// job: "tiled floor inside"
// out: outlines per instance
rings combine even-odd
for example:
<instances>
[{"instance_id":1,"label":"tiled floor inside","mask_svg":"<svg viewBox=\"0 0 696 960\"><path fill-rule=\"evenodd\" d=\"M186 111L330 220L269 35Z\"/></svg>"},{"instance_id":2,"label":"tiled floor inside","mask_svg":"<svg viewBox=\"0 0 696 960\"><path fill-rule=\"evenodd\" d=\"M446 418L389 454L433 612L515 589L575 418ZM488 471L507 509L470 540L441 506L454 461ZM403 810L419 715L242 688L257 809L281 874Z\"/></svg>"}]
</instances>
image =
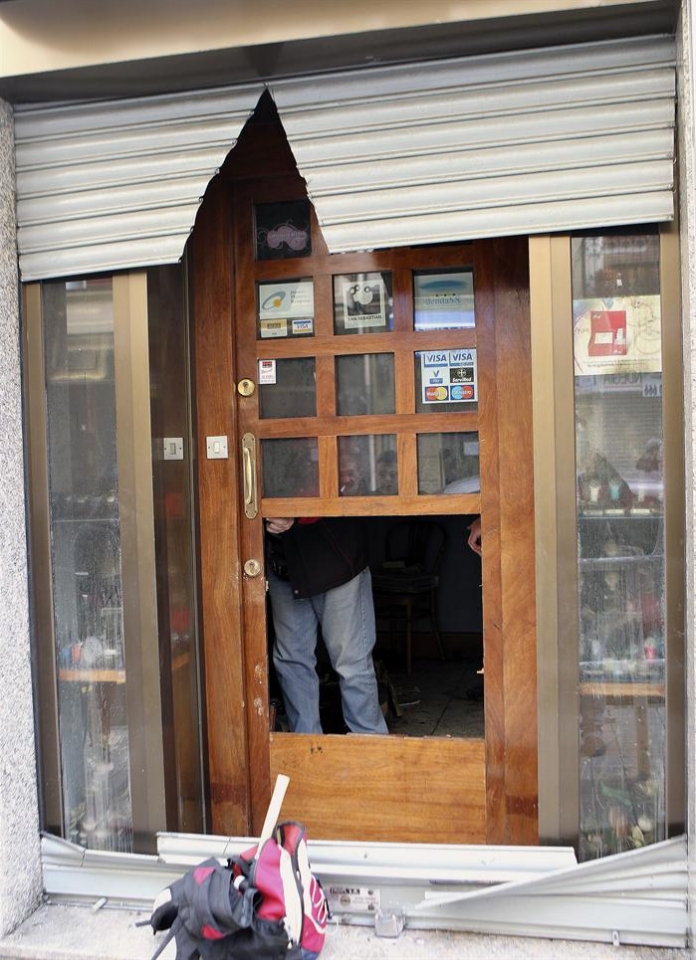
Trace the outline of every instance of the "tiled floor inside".
<instances>
[{"instance_id":1,"label":"tiled floor inside","mask_svg":"<svg viewBox=\"0 0 696 960\"><path fill-rule=\"evenodd\" d=\"M402 665L387 668L395 703L391 705L388 721L391 733L408 736L484 737L483 676L477 672L480 666L475 660L445 661L423 659L414 661L411 676L407 675ZM395 708L402 716L395 716Z\"/></svg>"}]
</instances>

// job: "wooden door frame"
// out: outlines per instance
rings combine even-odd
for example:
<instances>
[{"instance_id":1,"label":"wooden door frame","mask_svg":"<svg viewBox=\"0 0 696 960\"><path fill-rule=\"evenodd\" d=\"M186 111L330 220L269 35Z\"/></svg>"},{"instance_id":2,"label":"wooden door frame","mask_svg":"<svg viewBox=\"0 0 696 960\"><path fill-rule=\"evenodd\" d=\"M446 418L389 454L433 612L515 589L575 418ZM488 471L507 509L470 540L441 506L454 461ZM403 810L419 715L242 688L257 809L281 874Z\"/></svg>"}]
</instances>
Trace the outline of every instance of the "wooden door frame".
<instances>
[{"instance_id":1,"label":"wooden door frame","mask_svg":"<svg viewBox=\"0 0 696 960\"><path fill-rule=\"evenodd\" d=\"M535 572L528 240L524 237L474 242L477 324L488 332L485 348L495 355L480 355L480 421L485 422L486 443L481 446L485 662L485 771L486 843L537 843L538 831ZM245 835L259 831L253 816L252 794L264 804L270 792L273 761L266 747L249 739L249 711L267 710L267 674L245 651L245 619L256 613L242 608L242 546L237 514L239 499L236 405L230 402L237 377L233 344L233 255L231 239L230 179L253 176L262 164L253 143L241 141L231 154L222 175L210 185L198 216L192 244L192 300L194 319L194 388L196 397L202 636L205 665L212 832ZM207 460L206 436L228 436L230 455L228 460ZM285 156L263 157L263 176L287 174L289 147ZM322 744L298 751L297 779L311 781L305 759ZM404 762L423 749L424 740L404 746ZM302 813L289 809L290 794L283 814Z\"/></svg>"},{"instance_id":2,"label":"wooden door frame","mask_svg":"<svg viewBox=\"0 0 696 960\"><path fill-rule=\"evenodd\" d=\"M485 350L495 345L495 357L481 357L480 416L489 445L481 448L483 573L485 660L485 705L487 810L487 841L492 844L538 843L537 671L536 630L535 545L532 421L532 381L528 238L514 237L476 242L477 323L493 331L493 337L484 337Z\"/></svg>"}]
</instances>

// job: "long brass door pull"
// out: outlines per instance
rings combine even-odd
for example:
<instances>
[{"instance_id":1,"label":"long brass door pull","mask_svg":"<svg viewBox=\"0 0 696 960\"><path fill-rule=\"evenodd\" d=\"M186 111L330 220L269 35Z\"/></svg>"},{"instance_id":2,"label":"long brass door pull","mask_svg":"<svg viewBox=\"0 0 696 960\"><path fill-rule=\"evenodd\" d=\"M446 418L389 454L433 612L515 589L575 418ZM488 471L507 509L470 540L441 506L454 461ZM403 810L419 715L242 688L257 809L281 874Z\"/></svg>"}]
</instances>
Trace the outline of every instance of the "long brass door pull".
<instances>
[{"instance_id":1,"label":"long brass door pull","mask_svg":"<svg viewBox=\"0 0 696 960\"><path fill-rule=\"evenodd\" d=\"M257 484L256 477L256 443L254 435L250 433L245 433L242 438L243 483L244 487L244 504L245 516L249 519L253 519L257 516L258 510Z\"/></svg>"}]
</instances>

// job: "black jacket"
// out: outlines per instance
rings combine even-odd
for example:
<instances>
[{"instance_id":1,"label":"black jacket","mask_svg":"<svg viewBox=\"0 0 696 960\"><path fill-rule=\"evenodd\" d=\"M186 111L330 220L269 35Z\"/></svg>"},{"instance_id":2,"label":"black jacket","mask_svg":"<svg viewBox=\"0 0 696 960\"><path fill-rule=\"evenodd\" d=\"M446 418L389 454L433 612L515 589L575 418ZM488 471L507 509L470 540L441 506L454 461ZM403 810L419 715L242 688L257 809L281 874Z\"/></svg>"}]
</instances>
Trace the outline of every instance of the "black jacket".
<instances>
[{"instance_id":1,"label":"black jacket","mask_svg":"<svg viewBox=\"0 0 696 960\"><path fill-rule=\"evenodd\" d=\"M287 532L278 536L270 535L266 536L268 564L275 573L290 582L294 595L298 598L309 598L348 582L368 566L368 546L364 522L361 518L325 518L311 519L299 518Z\"/></svg>"}]
</instances>

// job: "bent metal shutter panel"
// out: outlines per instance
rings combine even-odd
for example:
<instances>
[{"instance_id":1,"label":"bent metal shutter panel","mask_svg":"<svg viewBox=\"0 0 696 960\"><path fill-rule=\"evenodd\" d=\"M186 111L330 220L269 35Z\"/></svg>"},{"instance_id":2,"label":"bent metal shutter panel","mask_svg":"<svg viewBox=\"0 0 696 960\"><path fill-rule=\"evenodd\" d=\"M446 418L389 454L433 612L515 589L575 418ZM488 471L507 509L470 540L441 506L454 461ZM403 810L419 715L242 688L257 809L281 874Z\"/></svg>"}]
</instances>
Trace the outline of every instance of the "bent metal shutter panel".
<instances>
[{"instance_id":1,"label":"bent metal shutter panel","mask_svg":"<svg viewBox=\"0 0 696 960\"><path fill-rule=\"evenodd\" d=\"M671 38L652 37L369 69L330 76L273 83L270 87L331 251L428 243L672 219L675 104L674 44Z\"/></svg>"},{"instance_id":2,"label":"bent metal shutter panel","mask_svg":"<svg viewBox=\"0 0 696 960\"><path fill-rule=\"evenodd\" d=\"M264 87L260 83L221 90L114 101L18 108L15 114L18 239L21 277L25 281L176 262L180 259L205 189L233 146L246 120L253 112Z\"/></svg>"},{"instance_id":3,"label":"bent metal shutter panel","mask_svg":"<svg viewBox=\"0 0 696 960\"><path fill-rule=\"evenodd\" d=\"M652 37L367 69L269 83L331 252L665 220L673 217L675 54L672 38ZM176 262L181 256L205 188L229 152L264 88L262 82L222 89L126 100L18 107L15 114L18 236L21 275L25 281Z\"/></svg>"}]
</instances>

